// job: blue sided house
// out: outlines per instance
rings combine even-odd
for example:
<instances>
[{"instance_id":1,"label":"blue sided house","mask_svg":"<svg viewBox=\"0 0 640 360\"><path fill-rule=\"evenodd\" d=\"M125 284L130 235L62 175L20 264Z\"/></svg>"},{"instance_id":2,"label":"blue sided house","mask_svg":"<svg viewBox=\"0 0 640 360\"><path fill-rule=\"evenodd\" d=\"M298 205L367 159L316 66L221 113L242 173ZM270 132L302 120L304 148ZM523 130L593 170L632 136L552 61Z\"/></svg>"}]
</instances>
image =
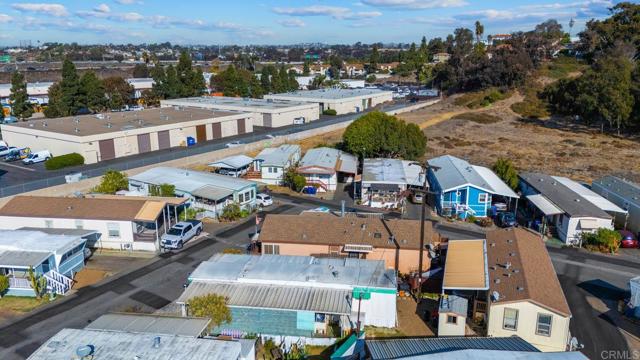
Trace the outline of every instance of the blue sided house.
<instances>
[{"instance_id":1,"label":"blue sided house","mask_svg":"<svg viewBox=\"0 0 640 360\"><path fill-rule=\"evenodd\" d=\"M433 167L429 169L428 178L430 188L435 194L435 206L440 216L456 216L464 218L470 215L477 217L491 216L492 204L499 203L509 205L512 199L520 197L493 172L485 167L473 165L464 160L448 155L444 155L427 161Z\"/></svg>"},{"instance_id":2,"label":"blue sided house","mask_svg":"<svg viewBox=\"0 0 640 360\"><path fill-rule=\"evenodd\" d=\"M44 277L47 282L46 293L66 294L71 288L74 275L84 267L85 261L84 251L88 236L92 235L95 231L77 229L23 228L16 230L0 230L0 274L9 277L9 288L5 293L0 295L23 296L35 296L28 274L31 267L36 277Z\"/></svg>"}]
</instances>

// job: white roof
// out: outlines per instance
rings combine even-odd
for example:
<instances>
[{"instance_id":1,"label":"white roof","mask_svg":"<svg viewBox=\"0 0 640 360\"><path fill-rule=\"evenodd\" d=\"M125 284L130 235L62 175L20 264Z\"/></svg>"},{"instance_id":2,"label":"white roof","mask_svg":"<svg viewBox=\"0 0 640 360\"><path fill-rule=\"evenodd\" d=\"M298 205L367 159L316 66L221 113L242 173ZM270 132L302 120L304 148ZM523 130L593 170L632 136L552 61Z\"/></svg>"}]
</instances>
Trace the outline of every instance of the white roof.
<instances>
[{"instance_id":1,"label":"white roof","mask_svg":"<svg viewBox=\"0 0 640 360\"><path fill-rule=\"evenodd\" d=\"M316 106L305 102L268 99L260 99L233 97L205 96L201 97L197 97L176 99L162 100L160 104L164 107L171 106L181 106L223 110L246 111L261 113L270 113L295 111L303 109L316 108Z\"/></svg>"},{"instance_id":2,"label":"white roof","mask_svg":"<svg viewBox=\"0 0 640 360\"><path fill-rule=\"evenodd\" d=\"M551 176L560 183L567 187L588 201L602 210L607 212L628 213L624 210L598 194L584 186L568 178L564 177L556 176Z\"/></svg>"},{"instance_id":3,"label":"white roof","mask_svg":"<svg viewBox=\"0 0 640 360\"><path fill-rule=\"evenodd\" d=\"M540 194L534 194L526 196L528 200L547 216L551 215L562 214L565 212L558 207L545 197Z\"/></svg>"},{"instance_id":4,"label":"white roof","mask_svg":"<svg viewBox=\"0 0 640 360\"><path fill-rule=\"evenodd\" d=\"M156 82L151 78L130 78L125 80L134 87L134 89L138 90L139 89L151 89L153 85Z\"/></svg>"},{"instance_id":5,"label":"white roof","mask_svg":"<svg viewBox=\"0 0 640 360\"><path fill-rule=\"evenodd\" d=\"M333 148L322 147L318 148L309 149L299 163L299 168L316 167L323 168L352 174L356 174L358 162L355 156Z\"/></svg>"},{"instance_id":6,"label":"white roof","mask_svg":"<svg viewBox=\"0 0 640 360\"><path fill-rule=\"evenodd\" d=\"M368 183L393 184L405 184L417 186L424 186L424 179L422 175L422 167L415 165L410 165L414 162L399 159L377 158L364 159L363 168L362 181Z\"/></svg>"},{"instance_id":7,"label":"white roof","mask_svg":"<svg viewBox=\"0 0 640 360\"><path fill-rule=\"evenodd\" d=\"M9 250L14 251L26 251L31 252L35 251L61 253L71 249L86 241L79 235L68 235L48 234L44 231L28 230L0 230L0 252Z\"/></svg>"},{"instance_id":8,"label":"white roof","mask_svg":"<svg viewBox=\"0 0 640 360\"><path fill-rule=\"evenodd\" d=\"M295 153L299 153L301 149L299 145L293 144L283 144L278 147L274 148L266 148L261 151L256 157L256 159L262 161L262 166L268 166L285 167Z\"/></svg>"},{"instance_id":9,"label":"white roof","mask_svg":"<svg viewBox=\"0 0 640 360\"><path fill-rule=\"evenodd\" d=\"M29 96L43 95L47 95L49 87L53 85L53 82L38 82L34 83L27 83L27 92ZM0 98L5 98L10 96L11 83L6 84L0 84Z\"/></svg>"},{"instance_id":10,"label":"white roof","mask_svg":"<svg viewBox=\"0 0 640 360\"><path fill-rule=\"evenodd\" d=\"M236 169L244 167L251 164L255 160L249 156L243 155L236 155L227 157L211 163L207 166L219 168Z\"/></svg>"},{"instance_id":11,"label":"white roof","mask_svg":"<svg viewBox=\"0 0 640 360\"><path fill-rule=\"evenodd\" d=\"M220 188L226 190L232 190L234 191L241 190L249 186L255 185L255 182L250 181L233 177L204 172L167 167L156 167L136 175L130 176L129 179L135 181L150 184L158 185L166 183L174 185L177 191L191 193L205 186Z\"/></svg>"},{"instance_id":12,"label":"white roof","mask_svg":"<svg viewBox=\"0 0 640 360\"><path fill-rule=\"evenodd\" d=\"M303 90L285 93L266 95L263 97L266 99L297 99L305 101L316 101L321 102L322 100L337 101L343 100L348 101L353 99L373 97L387 95L392 97L392 92L375 89L358 88L354 89L328 88L323 89L313 90Z\"/></svg>"},{"instance_id":13,"label":"white roof","mask_svg":"<svg viewBox=\"0 0 640 360\"><path fill-rule=\"evenodd\" d=\"M156 335L158 334L94 330L63 329L47 341L30 356L27 360L67 360L77 358L76 351L79 347L90 346L94 347L93 358L103 360L133 360L137 358L143 360L237 360L241 352L241 344L236 341L225 341L209 339L195 338L188 336ZM159 345L154 347L155 340L159 338Z\"/></svg>"}]
</instances>

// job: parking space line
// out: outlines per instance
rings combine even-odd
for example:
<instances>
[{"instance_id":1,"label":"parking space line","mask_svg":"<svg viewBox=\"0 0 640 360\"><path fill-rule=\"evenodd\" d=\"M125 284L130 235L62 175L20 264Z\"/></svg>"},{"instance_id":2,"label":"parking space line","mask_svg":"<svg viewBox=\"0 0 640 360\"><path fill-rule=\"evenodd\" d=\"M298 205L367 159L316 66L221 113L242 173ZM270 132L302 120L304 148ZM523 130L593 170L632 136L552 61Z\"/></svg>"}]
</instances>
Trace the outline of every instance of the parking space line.
<instances>
[{"instance_id":1,"label":"parking space line","mask_svg":"<svg viewBox=\"0 0 640 360\"><path fill-rule=\"evenodd\" d=\"M36 170L36 169L24 167L17 165L10 164L6 163L0 162L0 166L6 166L27 171L35 172Z\"/></svg>"}]
</instances>

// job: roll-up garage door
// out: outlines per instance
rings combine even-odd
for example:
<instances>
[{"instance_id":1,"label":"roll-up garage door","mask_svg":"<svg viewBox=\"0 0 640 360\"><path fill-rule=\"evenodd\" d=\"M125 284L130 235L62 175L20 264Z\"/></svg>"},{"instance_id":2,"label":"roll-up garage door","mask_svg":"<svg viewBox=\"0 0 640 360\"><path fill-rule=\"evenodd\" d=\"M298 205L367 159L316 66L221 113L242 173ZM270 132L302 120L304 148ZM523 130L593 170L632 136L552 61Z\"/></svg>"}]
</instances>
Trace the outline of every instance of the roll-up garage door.
<instances>
[{"instance_id":1,"label":"roll-up garage door","mask_svg":"<svg viewBox=\"0 0 640 360\"><path fill-rule=\"evenodd\" d=\"M212 133L213 139L217 139L222 138L222 130L221 123L217 122L219 123L212 123Z\"/></svg>"},{"instance_id":2,"label":"roll-up garage door","mask_svg":"<svg viewBox=\"0 0 640 360\"><path fill-rule=\"evenodd\" d=\"M138 140L138 152L141 153L145 153L151 151L150 134L146 133L148 134L140 134L137 136Z\"/></svg>"},{"instance_id":3,"label":"roll-up garage door","mask_svg":"<svg viewBox=\"0 0 640 360\"><path fill-rule=\"evenodd\" d=\"M159 149L166 149L170 148L170 135L168 130L164 131L159 131L158 134L158 139Z\"/></svg>"},{"instance_id":4,"label":"roll-up garage door","mask_svg":"<svg viewBox=\"0 0 640 360\"><path fill-rule=\"evenodd\" d=\"M200 125L196 126L196 138L198 143L207 141L206 140L206 126L204 125Z\"/></svg>"},{"instance_id":5,"label":"roll-up garage door","mask_svg":"<svg viewBox=\"0 0 640 360\"><path fill-rule=\"evenodd\" d=\"M109 139L105 140L100 140L99 143L100 157L100 161L110 160L115 158L115 153L114 140L112 139Z\"/></svg>"},{"instance_id":6,"label":"roll-up garage door","mask_svg":"<svg viewBox=\"0 0 640 360\"><path fill-rule=\"evenodd\" d=\"M237 122L238 134L242 134L246 133L245 119L238 119Z\"/></svg>"}]
</instances>

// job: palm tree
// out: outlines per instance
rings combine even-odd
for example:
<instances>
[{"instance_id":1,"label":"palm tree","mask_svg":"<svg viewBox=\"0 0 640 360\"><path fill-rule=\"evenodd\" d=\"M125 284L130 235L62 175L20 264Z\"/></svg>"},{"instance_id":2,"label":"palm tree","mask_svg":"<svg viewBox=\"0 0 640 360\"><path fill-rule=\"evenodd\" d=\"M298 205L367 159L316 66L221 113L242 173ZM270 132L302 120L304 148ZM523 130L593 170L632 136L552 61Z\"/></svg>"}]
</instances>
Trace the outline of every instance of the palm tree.
<instances>
[{"instance_id":1,"label":"palm tree","mask_svg":"<svg viewBox=\"0 0 640 360\"><path fill-rule=\"evenodd\" d=\"M480 43L482 37L484 32L484 26L478 21L476 21L475 24L475 32L477 43Z\"/></svg>"}]
</instances>

